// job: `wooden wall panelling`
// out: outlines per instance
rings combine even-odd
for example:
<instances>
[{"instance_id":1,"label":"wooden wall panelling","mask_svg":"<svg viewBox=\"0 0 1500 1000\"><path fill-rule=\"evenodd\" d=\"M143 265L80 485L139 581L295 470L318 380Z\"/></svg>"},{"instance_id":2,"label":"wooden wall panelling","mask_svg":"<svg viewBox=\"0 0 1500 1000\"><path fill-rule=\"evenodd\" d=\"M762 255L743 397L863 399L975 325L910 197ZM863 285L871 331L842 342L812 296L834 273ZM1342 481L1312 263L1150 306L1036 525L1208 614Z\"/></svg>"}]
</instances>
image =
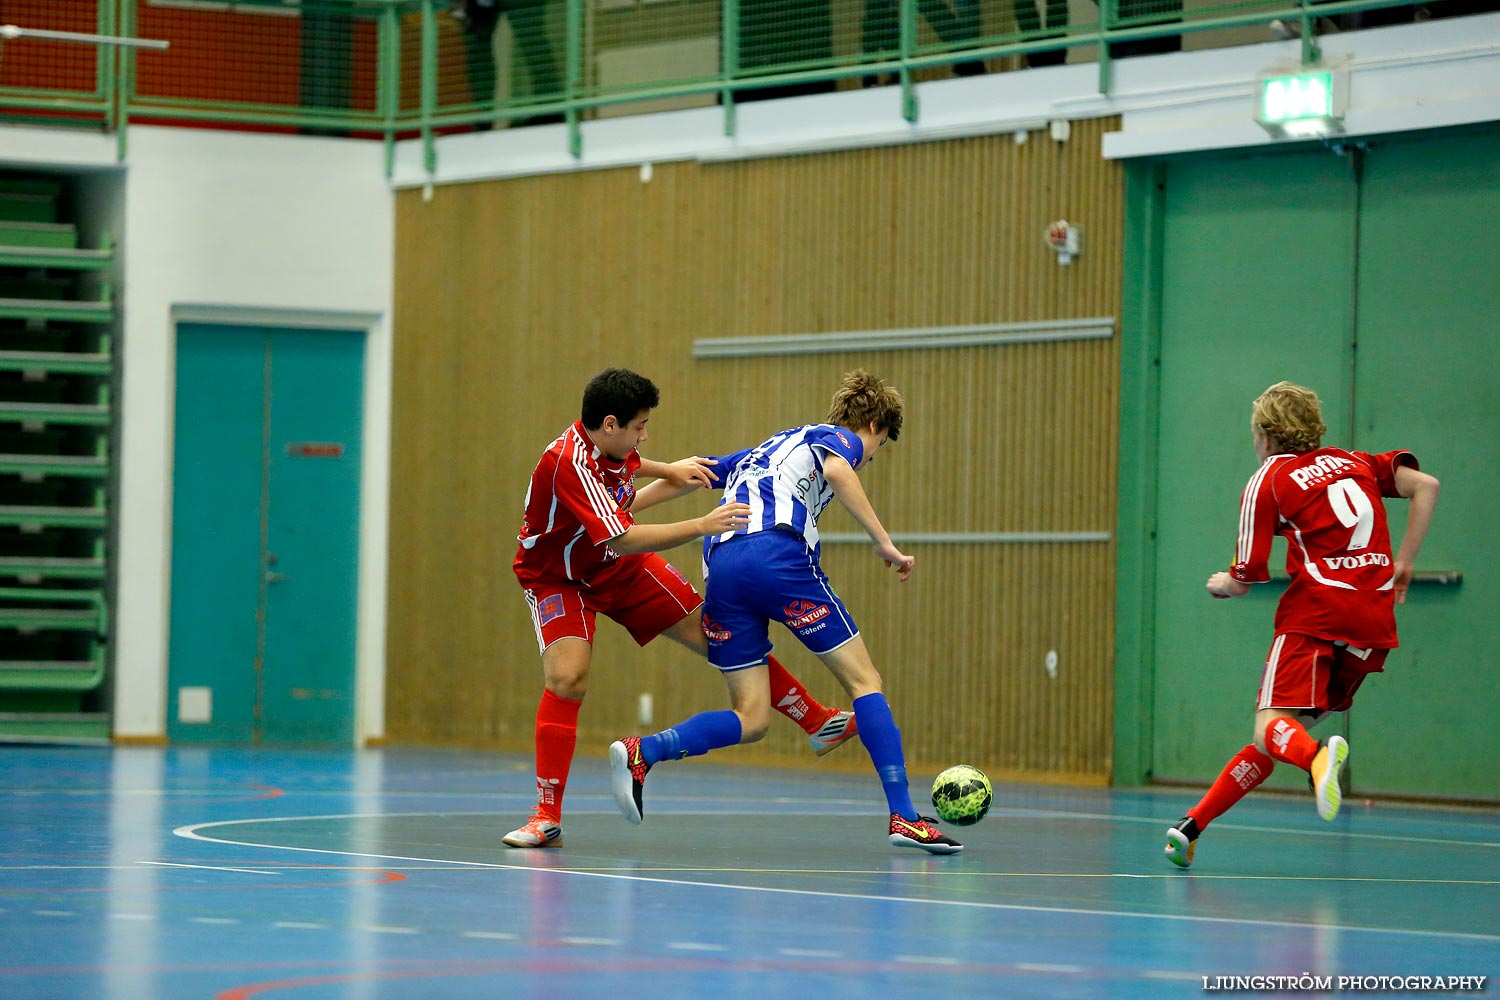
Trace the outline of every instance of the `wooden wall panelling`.
<instances>
[{"instance_id":1,"label":"wooden wall panelling","mask_svg":"<svg viewBox=\"0 0 1500 1000\"><path fill-rule=\"evenodd\" d=\"M528 749L541 678L535 644L510 564L526 479L543 447L575 417L583 383L602 366L625 365L649 374L664 391L645 452L663 460L745 446L785 426L822 418L839 373L863 364L906 393L908 430L868 473L867 487L892 532L1110 531L1114 508L1117 341L1103 340L766 358L693 360L695 338L831 332L1112 316L1118 312L1122 184L1118 169L1097 156L1106 121L1075 123L1068 144L1037 136L1020 146L1007 136L724 164L656 164L647 183L636 168L467 184L399 195L388 725L391 740ZM966 759L1000 773L1103 781L1108 775L1113 542L918 546L918 575L899 588L863 545L830 544L824 562L864 629L888 684L914 770ZM653 693L656 728L725 702L714 671L664 640L639 651L620 628L603 624L580 734L580 753L601 753L610 739L635 730L636 696ZM1086 227L1085 254L1062 268L1041 241L1047 223L1061 216ZM747 760L812 762L798 731L780 722L762 746L738 751ZM836 700L836 685L812 656L779 639L780 650L820 697ZM698 493L646 514L650 521L696 516L715 499ZM684 545L668 557L696 581L698 548ZM832 756L823 766L867 768L860 751ZM842 511L829 513L827 532L856 530ZM1061 666L1050 678L1043 659L1055 647Z\"/></svg>"}]
</instances>

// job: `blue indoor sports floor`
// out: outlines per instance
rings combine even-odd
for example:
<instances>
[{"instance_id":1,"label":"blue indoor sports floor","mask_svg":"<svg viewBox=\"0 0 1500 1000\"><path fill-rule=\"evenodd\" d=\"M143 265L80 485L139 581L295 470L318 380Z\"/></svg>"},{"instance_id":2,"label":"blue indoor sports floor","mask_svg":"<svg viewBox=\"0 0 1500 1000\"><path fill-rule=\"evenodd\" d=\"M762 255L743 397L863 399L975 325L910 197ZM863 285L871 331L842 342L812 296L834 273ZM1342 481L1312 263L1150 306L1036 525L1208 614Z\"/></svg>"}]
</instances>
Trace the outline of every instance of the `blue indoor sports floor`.
<instances>
[{"instance_id":1,"label":"blue indoor sports floor","mask_svg":"<svg viewBox=\"0 0 1500 1000\"><path fill-rule=\"evenodd\" d=\"M1333 824L1320 822L1309 798L1254 794L1202 836L1193 869L1177 871L1162 858L1163 832L1198 797L1198 789L1119 791L1024 785L1000 786L989 818L956 834L968 848L947 859L886 844L883 802L873 773L770 770L694 761L656 768L647 782L645 824L630 827L612 804L603 756L575 762L561 850L506 850L499 837L520 822L532 797L529 758L481 753L403 750L325 752L0 746L0 996L3 1000L429 998L556 1000L649 998L1198 997L1221 976L1489 976L1484 993L1500 995L1500 811L1351 802Z\"/></svg>"}]
</instances>

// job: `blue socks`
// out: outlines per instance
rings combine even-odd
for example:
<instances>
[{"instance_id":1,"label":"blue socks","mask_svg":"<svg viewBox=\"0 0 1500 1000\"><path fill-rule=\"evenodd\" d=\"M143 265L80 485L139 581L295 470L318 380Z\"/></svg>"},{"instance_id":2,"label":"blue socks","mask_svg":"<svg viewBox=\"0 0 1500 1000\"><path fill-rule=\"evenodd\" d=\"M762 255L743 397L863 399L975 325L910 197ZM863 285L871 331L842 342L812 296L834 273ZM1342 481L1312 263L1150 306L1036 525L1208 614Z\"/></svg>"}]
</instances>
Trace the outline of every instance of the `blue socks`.
<instances>
[{"instance_id":1,"label":"blue socks","mask_svg":"<svg viewBox=\"0 0 1500 1000\"><path fill-rule=\"evenodd\" d=\"M910 797L900 734L883 693L873 693L854 700L853 705L860 738L869 754L882 784L890 811L914 822L919 816Z\"/></svg>"},{"instance_id":2,"label":"blue socks","mask_svg":"<svg viewBox=\"0 0 1500 1000\"><path fill-rule=\"evenodd\" d=\"M703 755L714 749L736 745L741 741L742 728L738 715L728 709L697 714L673 727L653 735L642 738L640 750L646 765L653 765L662 760L675 759Z\"/></svg>"},{"instance_id":3,"label":"blue socks","mask_svg":"<svg viewBox=\"0 0 1500 1000\"><path fill-rule=\"evenodd\" d=\"M874 693L854 700L853 705L860 737L871 758L883 787L890 811L914 822L919 817L910 796L900 733L883 693ZM642 738L640 748L643 760L650 766L665 760L704 755L711 750L738 744L743 733L739 718L733 711L721 710L697 714L671 728Z\"/></svg>"}]
</instances>

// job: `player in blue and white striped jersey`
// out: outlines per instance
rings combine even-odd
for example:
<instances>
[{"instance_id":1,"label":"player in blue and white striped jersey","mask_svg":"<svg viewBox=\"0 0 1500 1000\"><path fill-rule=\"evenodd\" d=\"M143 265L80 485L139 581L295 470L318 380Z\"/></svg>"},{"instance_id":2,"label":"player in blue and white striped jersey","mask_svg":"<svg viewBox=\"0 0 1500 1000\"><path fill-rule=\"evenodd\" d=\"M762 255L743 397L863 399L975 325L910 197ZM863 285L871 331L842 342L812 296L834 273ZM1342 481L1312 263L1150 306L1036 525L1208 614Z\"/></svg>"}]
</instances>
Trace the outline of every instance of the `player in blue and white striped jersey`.
<instances>
[{"instance_id":1,"label":"player in blue and white striped jersey","mask_svg":"<svg viewBox=\"0 0 1500 1000\"><path fill-rule=\"evenodd\" d=\"M789 530L804 537L807 548L815 553L819 550L817 520L836 494L822 470L827 456L838 456L856 470L875 455L858 432L830 423L806 425L782 431L754 448L721 457L710 473L717 478L723 470L729 470L724 480L725 502L741 501L751 506L750 524L741 530L704 538L704 559L706 564L715 546L741 535L770 530Z\"/></svg>"},{"instance_id":2,"label":"player in blue and white striped jersey","mask_svg":"<svg viewBox=\"0 0 1500 1000\"><path fill-rule=\"evenodd\" d=\"M872 463L879 448L900 436L904 402L895 390L862 370L846 374L832 401L827 422L784 430L752 449L721 457L712 472L724 475L724 503L742 501L751 507L748 525L705 538L705 601L701 624L708 642L710 662L721 670L729 687L731 710L701 713L655 735L622 739L610 745L613 793L624 815L633 823L641 822L644 777L651 766L660 761L704 754L713 749L761 740L767 730L772 710L766 658L771 652L769 621L780 621L827 666L852 697L857 727L880 777L890 808L889 843L939 854L957 853L963 846L942 834L933 819L919 816L910 798L900 733L882 691L881 681L856 624L820 567L817 520L836 497L874 541L876 554L906 581L916 560L898 549L882 525L862 487L858 473Z\"/></svg>"}]
</instances>

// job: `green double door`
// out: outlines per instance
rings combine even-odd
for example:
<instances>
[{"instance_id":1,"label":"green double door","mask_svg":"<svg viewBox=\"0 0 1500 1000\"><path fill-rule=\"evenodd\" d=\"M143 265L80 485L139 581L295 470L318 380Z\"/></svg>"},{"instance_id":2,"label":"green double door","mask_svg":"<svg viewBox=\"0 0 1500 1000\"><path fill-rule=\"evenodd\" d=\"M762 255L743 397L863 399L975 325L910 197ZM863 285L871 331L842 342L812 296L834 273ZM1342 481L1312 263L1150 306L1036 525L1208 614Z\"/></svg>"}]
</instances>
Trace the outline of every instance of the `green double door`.
<instances>
[{"instance_id":1,"label":"green double door","mask_svg":"<svg viewBox=\"0 0 1500 1000\"><path fill-rule=\"evenodd\" d=\"M250 745L349 745L354 739L356 610L363 354L363 332L183 323L178 328L173 486L171 615L169 657L168 737L173 741Z\"/></svg>"},{"instance_id":2,"label":"green double door","mask_svg":"<svg viewBox=\"0 0 1500 1000\"><path fill-rule=\"evenodd\" d=\"M1500 757L1493 651L1500 647L1500 588L1493 569L1500 561L1491 499L1500 494L1500 280L1500 131L1375 142L1357 159L1327 151L1182 160L1166 166L1162 224L1157 523L1152 601L1151 770L1154 780L1208 782L1250 734L1253 699L1270 641L1279 584L1260 585L1238 602L1212 601L1202 588L1207 576L1232 561L1240 491L1257 465L1250 439L1249 402L1268 385L1284 378L1316 388L1323 401L1328 443L1368 451L1409 448L1444 485L1434 524L1416 566L1420 579L1397 614L1402 647L1361 691L1353 711L1324 724L1321 735L1343 728L1351 742L1349 781L1360 793L1500 799L1492 762ZM1400 500L1387 502L1396 545L1404 532L1407 506ZM1271 785L1303 788L1305 775L1280 767ZM1271 568L1279 573L1284 550L1278 541ZM1461 583L1435 578L1459 572Z\"/></svg>"}]
</instances>

